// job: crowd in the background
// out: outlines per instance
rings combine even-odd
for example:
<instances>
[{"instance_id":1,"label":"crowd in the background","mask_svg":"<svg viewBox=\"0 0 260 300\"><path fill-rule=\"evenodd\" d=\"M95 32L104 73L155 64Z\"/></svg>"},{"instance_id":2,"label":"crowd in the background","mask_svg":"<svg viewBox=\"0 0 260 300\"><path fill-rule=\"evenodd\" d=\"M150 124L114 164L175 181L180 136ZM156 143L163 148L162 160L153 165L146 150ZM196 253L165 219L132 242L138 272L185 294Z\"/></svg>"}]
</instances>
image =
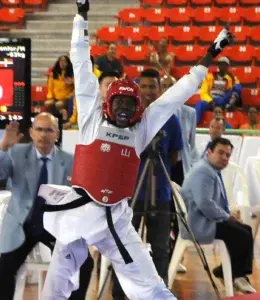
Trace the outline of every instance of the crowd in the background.
<instances>
[{"instance_id":1,"label":"crowd in the background","mask_svg":"<svg viewBox=\"0 0 260 300\"><path fill-rule=\"evenodd\" d=\"M237 121L235 127L226 120L226 116L229 112L242 111L243 101L241 94L243 87L240 83L238 78L231 73L230 66L230 62L228 58L223 56L218 59L216 71L211 71L202 83L199 91L200 99L195 105L197 124L198 127L208 127L211 119L215 116L222 117L225 121L225 129L235 128L246 129L259 129L259 124L258 111L256 107L244 108L244 112L248 113L248 117L244 117ZM74 82L72 65L68 56L61 56L49 71L49 75L47 81L48 89L47 98L45 104L45 109L49 112L56 114L61 113L65 130L77 125L77 117L76 100L74 96ZM93 58L94 72L102 86L101 91L102 95L114 77L118 78L127 77L122 63L117 57L117 45L113 43L108 45L106 54ZM168 43L166 39L163 39L155 45L150 45L150 53L145 64L150 68L157 70L161 77L172 78L175 83L180 78L174 78L172 75L177 67L174 63L174 53L168 51ZM206 111L211 111L212 115L209 119L205 120L204 116ZM133 81L139 82L139 78L134 78Z\"/></svg>"},{"instance_id":2,"label":"crowd in the background","mask_svg":"<svg viewBox=\"0 0 260 300\"><path fill-rule=\"evenodd\" d=\"M188 207L189 222L193 230L203 243L205 239L210 242L215 238L219 238L225 241L232 257L232 270L237 288L244 293L254 293L255 289L251 286L247 276L252 273L252 255L253 241L250 227L239 223L238 218L230 213L225 188L217 168L221 170L227 166L233 147L230 141L221 138L227 128L231 130L232 126L227 118L227 112L231 113L240 107L242 102L241 95L242 87L238 79L230 70L230 62L227 57L221 56L216 63L218 68L215 72L210 72L201 84L199 92L201 100L193 107L185 105L179 108L162 127L158 144L160 148L160 154L172 181L183 187L182 192L194 207L199 206L203 214L197 208L191 212ZM156 212L146 217L147 241L151 246L154 264L160 277L167 282L169 264L179 232L178 221L174 213L176 209L172 200L172 191L162 168L158 163L154 167L155 181L151 185L148 179L151 175L141 176L150 155L149 146L140 154L140 164L138 181L144 178L138 195L136 204L133 209L134 213L133 224L137 231L140 226L142 213L149 209L154 209L151 202L146 208L147 201L151 201L153 190L155 190ZM54 145L58 135L57 121L52 115L62 115L63 129L76 128L78 118L77 101L75 93L73 67L69 57L64 55L59 58L49 72L48 81L48 91L45 103L45 110L49 113L38 116L34 122L30 132L33 140L33 146L37 149L38 138L43 134L52 138L51 149L46 149L52 154L48 157L32 156L31 168L41 160L40 165L47 172L48 164L57 163L53 158L57 155L65 156L63 152L58 152ZM166 39L162 39L156 46L152 47L147 60L148 68L142 71L139 77L132 79L139 84L142 106L146 109L164 93L174 85L180 79L172 77L172 69L177 68L174 64L174 54L167 51L168 43ZM105 101L109 85L119 79L128 77L121 62L117 57L117 48L116 44L110 44L107 49L107 53L95 59L91 56L93 71L99 82L99 98L101 102ZM211 118L202 124L209 129L209 140L202 155L197 150L195 141L196 127L200 124L206 111L212 111ZM247 111L248 115L244 120L240 122L239 129L260 129L257 107L249 107ZM16 265L9 273L8 283L14 285L14 276L26 256L21 257L15 252L4 256L0 262L0 277L3 276L3 264L17 256ZM0 146L0 153L10 165L11 173L11 161L6 153L2 153L12 146L16 146L17 139L9 146L11 130L19 131L9 126L4 140ZM25 222L26 246L24 253L28 254L38 241L42 241L45 236L41 234L39 238L35 241ZM113 300L126 298L114 273ZM237 241L232 241L231 236L243 236L248 242L245 247L242 240L238 248L243 250L243 256L237 260ZM22 160L21 155L31 150L31 145L25 147L12 152L17 163ZM212 270L216 277L223 278L222 265ZM211 199L206 199L203 194L207 195L211 193L216 197L216 207L210 204ZM91 257L85 263L89 267L88 271L81 270L81 276L85 276L92 267L92 261ZM87 287L81 285L77 293L82 296L72 299L81 299ZM215 220L222 220L223 226L217 225L216 237L214 233ZM23 183L25 179L22 172L25 165L21 165L19 182ZM193 227L193 220L201 218L201 226ZM178 267L178 272L186 272L185 262ZM218 151L222 151L226 157L223 161L218 155ZM55 165L52 176L53 181L59 166ZM69 164L71 168L73 158L64 156ZM207 225L211 232L204 233L206 219ZM11 297L14 292L13 288L6 291ZM191 197L192 193L202 196L198 199ZM205 181L209 193L204 193L204 185ZM33 202L27 194L29 190L23 196ZM33 244L27 247L27 242L33 240ZM215 188L220 179L220 188ZM65 181L58 184L70 184ZM6 285L3 279L1 285ZM88 276L85 282L90 281ZM210 181L214 176L214 182ZM1 176L6 180L6 176Z\"/></svg>"}]
</instances>

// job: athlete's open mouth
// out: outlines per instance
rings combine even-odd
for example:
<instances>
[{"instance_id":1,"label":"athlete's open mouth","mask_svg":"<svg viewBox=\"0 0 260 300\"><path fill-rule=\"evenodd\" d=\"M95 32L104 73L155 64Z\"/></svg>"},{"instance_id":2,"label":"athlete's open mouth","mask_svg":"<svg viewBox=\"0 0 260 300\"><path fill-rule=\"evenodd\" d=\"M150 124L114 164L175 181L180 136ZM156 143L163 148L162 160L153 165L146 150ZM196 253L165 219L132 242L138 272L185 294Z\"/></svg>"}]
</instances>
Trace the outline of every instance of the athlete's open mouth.
<instances>
[{"instance_id":1,"label":"athlete's open mouth","mask_svg":"<svg viewBox=\"0 0 260 300\"><path fill-rule=\"evenodd\" d=\"M127 121L128 120L130 119L130 114L125 112L119 112L117 116L118 116L118 119Z\"/></svg>"}]
</instances>

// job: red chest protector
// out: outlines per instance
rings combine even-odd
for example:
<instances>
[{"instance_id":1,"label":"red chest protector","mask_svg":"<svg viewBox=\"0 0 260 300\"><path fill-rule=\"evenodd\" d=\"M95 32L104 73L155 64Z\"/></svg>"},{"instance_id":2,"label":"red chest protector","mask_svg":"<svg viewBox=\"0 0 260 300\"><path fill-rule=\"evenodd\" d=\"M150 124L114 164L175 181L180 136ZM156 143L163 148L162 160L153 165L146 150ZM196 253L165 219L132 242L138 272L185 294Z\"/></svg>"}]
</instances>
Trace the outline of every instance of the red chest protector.
<instances>
[{"instance_id":1,"label":"red chest protector","mask_svg":"<svg viewBox=\"0 0 260 300\"><path fill-rule=\"evenodd\" d=\"M126 198L130 198L133 194L138 173L140 159L136 154L134 146L135 138L134 134L128 130L117 128L110 128L101 125L98 136L90 145L78 145L76 146L72 176L72 185L82 187L88 192L92 199L100 204L107 205L112 205L117 203Z\"/></svg>"}]
</instances>

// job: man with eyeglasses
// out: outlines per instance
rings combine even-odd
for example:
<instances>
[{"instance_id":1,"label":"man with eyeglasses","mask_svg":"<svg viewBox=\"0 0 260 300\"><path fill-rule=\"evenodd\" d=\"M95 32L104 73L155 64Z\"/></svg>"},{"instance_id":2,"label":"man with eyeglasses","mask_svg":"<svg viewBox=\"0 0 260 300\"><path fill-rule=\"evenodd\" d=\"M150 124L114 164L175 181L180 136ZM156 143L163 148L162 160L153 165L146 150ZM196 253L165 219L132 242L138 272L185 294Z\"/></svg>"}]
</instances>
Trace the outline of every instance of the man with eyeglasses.
<instances>
[{"instance_id":1,"label":"man with eyeglasses","mask_svg":"<svg viewBox=\"0 0 260 300\"><path fill-rule=\"evenodd\" d=\"M44 200L37 195L38 191L40 185L45 183L53 184L70 185L70 177L72 172L73 156L57 148L55 143L59 136L58 121L54 116L48 113L42 113L37 115L30 129L30 135L32 139L32 143L26 144L18 144L23 135L19 131L19 123L15 122L10 123L7 127L0 143L0 180L11 178L12 184L12 195L6 212L3 218L2 226L0 234L0 286L1 300L10 300L14 298L15 282L15 278L19 269L24 262L26 258L39 241L53 250L55 242L55 238L43 228L43 214L41 210ZM83 300L85 297L93 266L93 261L91 257L81 266L80 283L80 288L71 295L70 300Z\"/></svg>"}]
</instances>

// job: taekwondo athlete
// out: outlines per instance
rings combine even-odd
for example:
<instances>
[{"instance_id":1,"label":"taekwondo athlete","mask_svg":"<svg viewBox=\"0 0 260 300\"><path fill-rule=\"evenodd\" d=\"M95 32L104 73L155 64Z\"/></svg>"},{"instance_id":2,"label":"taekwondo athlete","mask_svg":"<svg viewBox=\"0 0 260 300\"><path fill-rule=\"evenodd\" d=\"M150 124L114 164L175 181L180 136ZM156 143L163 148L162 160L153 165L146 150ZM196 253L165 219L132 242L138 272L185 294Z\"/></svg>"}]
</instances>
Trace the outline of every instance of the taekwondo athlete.
<instances>
[{"instance_id":1,"label":"taekwondo athlete","mask_svg":"<svg viewBox=\"0 0 260 300\"><path fill-rule=\"evenodd\" d=\"M87 14L89 9L89 0L77 0L78 13L74 19L71 46L71 59L73 64L75 80L75 90L78 109L79 143L76 147L72 177L72 188L54 185L42 185L39 193L48 203L45 207L44 225L47 230L56 237L57 241L43 290L43 300L50 300L67 299L73 290L78 287L78 275L81 264L86 260L88 253L88 246L95 245L102 255L106 256L112 263L121 285L128 298L135 300L176 299L158 275L155 268L151 257L131 223L132 211L128 204L134 190L138 173L140 154L147 146L161 128L180 106L196 92L201 82L207 74L207 68L215 57L228 45L233 41L233 37L226 28L221 31L207 53L195 67L191 68L190 73L182 78L144 111L141 106L139 87L130 80L120 79L112 83L108 89L106 101L102 104L100 100L98 81L92 70L88 32Z\"/></svg>"}]
</instances>

